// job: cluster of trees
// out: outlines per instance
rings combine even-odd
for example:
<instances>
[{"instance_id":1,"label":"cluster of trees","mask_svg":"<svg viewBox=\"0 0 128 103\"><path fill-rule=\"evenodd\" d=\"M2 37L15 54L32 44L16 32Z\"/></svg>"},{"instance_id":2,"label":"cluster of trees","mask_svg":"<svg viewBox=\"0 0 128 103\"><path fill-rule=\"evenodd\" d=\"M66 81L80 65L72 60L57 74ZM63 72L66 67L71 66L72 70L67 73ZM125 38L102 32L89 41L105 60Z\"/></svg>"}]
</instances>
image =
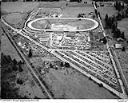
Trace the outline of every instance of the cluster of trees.
<instances>
[{"instance_id":1,"label":"cluster of trees","mask_svg":"<svg viewBox=\"0 0 128 103\"><path fill-rule=\"evenodd\" d=\"M114 5L115 9L119 11L123 10L125 6L123 5L125 4L119 1L116 1Z\"/></svg>"},{"instance_id":2,"label":"cluster of trees","mask_svg":"<svg viewBox=\"0 0 128 103\"><path fill-rule=\"evenodd\" d=\"M1 85L2 83L1 88L1 98L4 99L18 99L23 98L19 95L18 94L18 88L13 88L13 87L9 85L9 81L7 82L3 82L2 80Z\"/></svg>"},{"instance_id":3,"label":"cluster of trees","mask_svg":"<svg viewBox=\"0 0 128 103\"><path fill-rule=\"evenodd\" d=\"M79 14L78 14L77 18L82 18L86 17L86 14L82 13L81 13Z\"/></svg>"},{"instance_id":4,"label":"cluster of trees","mask_svg":"<svg viewBox=\"0 0 128 103\"><path fill-rule=\"evenodd\" d=\"M31 58L33 54L32 53L32 49L30 48L29 50L28 57Z\"/></svg>"},{"instance_id":5,"label":"cluster of trees","mask_svg":"<svg viewBox=\"0 0 128 103\"><path fill-rule=\"evenodd\" d=\"M67 62L63 62L65 63L61 62L60 65L61 67L65 67L69 68L70 66L71 65Z\"/></svg>"},{"instance_id":6,"label":"cluster of trees","mask_svg":"<svg viewBox=\"0 0 128 103\"><path fill-rule=\"evenodd\" d=\"M118 12L117 17L116 15L117 20L120 20L124 18L128 17L128 8L125 7L123 2L116 1L116 3L114 5L115 8Z\"/></svg>"},{"instance_id":7,"label":"cluster of trees","mask_svg":"<svg viewBox=\"0 0 128 103\"><path fill-rule=\"evenodd\" d=\"M128 8L123 11L121 12L117 12L119 13L115 16L117 20L121 20L128 17Z\"/></svg>"},{"instance_id":8,"label":"cluster of trees","mask_svg":"<svg viewBox=\"0 0 128 103\"><path fill-rule=\"evenodd\" d=\"M123 9L120 13L119 11L117 17L118 15L121 19L120 20L124 18L127 18L128 16L128 8Z\"/></svg>"},{"instance_id":9,"label":"cluster of trees","mask_svg":"<svg viewBox=\"0 0 128 103\"><path fill-rule=\"evenodd\" d=\"M124 32L121 32L120 29L116 28L115 30L112 30L113 36L115 38L120 38L125 39Z\"/></svg>"},{"instance_id":10,"label":"cluster of trees","mask_svg":"<svg viewBox=\"0 0 128 103\"><path fill-rule=\"evenodd\" d=\"M112 29L113 37L116 38L120 38L125 39L124 32L121 32L117 27L117 17L113 16L114 17L108 17L108 15L106 13L105 20L105 28L110 29Z\"/></svg>"},{"instance_id":11,"label":"cluster of trees","mask_svg":"<svg viewBox=\"0 0 128 103\"><path fill-rule=\"evenodd\" d=\"M124 2L127 4L128 4L128 0L121 0Z\"/></svg>"},{"instance_id":12,"label":"cluster of trees","mask_svg":"<svg viewBox=\"0 0 128 103\"><path fill-rule=\"evenodd\" d=\"M100 12L98 12L95 8L95 13L97 18L99 15L100 19L102 19L101 16Z\"/></svg>"},{"instance_id":13,"label":"cluster of trees","mask_svg":"<svg viewBox=\"0 0 128 103\"><path fill-rule=\"evenodd\" d=\"M106 44L107 42L107 41L106 37L101 38L99 41L104 43L102 44Z\"/></svg>"},{"instance_id":14,"label":"cluster of trees","mask_svg":"<svg viewBox=\"0 0 128 103\"><path fill-rule=\"evenodd\" d=\"M127 18L128 16L128 8L126 8L123 2L117 1L116 1L114 5L115 8L118 12L116 18L118 20L122 20L120 19ZM93 0L95 1L95 5L97 8L98 6L96 2L99 1L109 1L107 0ZM95 9L95 13L97 16L98 13ZM100 14L99 15L100 17Z\"/></svg>"},{"instance_id":15,"label":"cluster of trees","mask_svg":"<svg viewBox=\"0 0 128 103\"><path fill-rule=\"evenodd\" d=\"M17 61L16 59L12 59L9 55L4 55L2 52L1 54L1 67L2 65L1 74L1 85L2 83L1 88L1 98L4 99L14 99L27 98L25 97L21 97L18 93L19 88L14 87L12 84L16 83L14 82L15 80L17 71L20 72L24 71L23 70L21 66L22 63L23 65L23 62L21 61ZM21 80L19 79L17 79L17 83L21 84ZM9 79L12 78L10 82L10 80L7 79ZM14 77L14 81L13 79Z\"/></svg>"},{"instance_id":16,"label":"cluster of trees","mask_svg":"<svg viewBox=\"0 0 128 103\"><path fill-rule=\"evenodd\" d=\"M55 63L55 61L53 65L51 62L48 62L48 65L44 60L43 65L44 69L43 67L43 73L49 73L49 69L51 68L55 70L58 70L62 68L62 67L66 68L64 67L69 68L71 67L69 63L67 62L66 62L58 61L60 62L56 61L59 63ZM42 67L38 67L37 71L38 70L40 72L42 72Z\"/></svg>"},{"instance_id":17,"label":"cluster of trees","mask_svg":"<svg viewBox=\"0 0 128 103\"><path fill-rule=\"evenodd\" d=\"M67 62L60 62L60 67L63 67L70 68L70 64ZM50 68L54 68L54 67L50 62ZM56 68L56 70L57 70L57 69Z\"/></svg>"},{"instance_id":18,"label":"cluster of trees","mask_svg":"<svg viewBox=\"0 0 128 103\"><path fill-rule=\"evenodd\" d=\"M1 66L3 66L9 64L12 60L10 56L9 55L7 56L2 53L1 54Z\"/></svg>"},{"instance_id":19,"label":"cluster of trees","mask_svg":"<svg viewBox=\"0 0 128 103\"><path fill-rule=\"evenodd\" d=\"M105 28L112 29L113 28L117 28L117 21L115 17L116 16L110 17L108 17L108 14L106 14L105 19Z\"/></svg>"},{"instance_id":20,"label":"cluster of trees","mask_svg":"<svg viewBox=\"0 0 128 103\"><path fill-rule=\"evenodd\" d=\"M2 68L6 67L6 66L10 65L10 67L6 69L3 70L3 68L1 72L4 73L10 73L14 71L17 71L22 72L23 70L21 65L25 63L21 61L17 61L16 59L12 59L9 55L4 55L2 52L1 54L1 64Z\"/></svg>"}]
</instances>

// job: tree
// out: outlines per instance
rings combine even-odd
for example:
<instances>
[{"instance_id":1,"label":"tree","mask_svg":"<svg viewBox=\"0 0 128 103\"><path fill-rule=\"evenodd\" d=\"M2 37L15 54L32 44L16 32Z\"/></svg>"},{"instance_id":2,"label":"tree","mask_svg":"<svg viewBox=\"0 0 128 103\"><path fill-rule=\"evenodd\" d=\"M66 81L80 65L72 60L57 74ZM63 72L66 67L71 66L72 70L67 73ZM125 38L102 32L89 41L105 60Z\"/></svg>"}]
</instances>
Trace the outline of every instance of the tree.
<instances>
[{"instance_id":1,"label":"tree","mask_svg":"<svg viewBox=\"0 0 128 103\"><path fill-rule=\"evenodd\" d=\"M114 39L115 38L119 38L121 33L119 29L118 30L117 28L113 34Z\"/></svg>"},{"instance_id":2,"label":"tree","mask_svg":"<svg viewBox=\"0 0 128 103\"><path fill-rule=\"evenodd\" d=\"M65 62L65 67L69 68L70 66L71 65L67 62Z\"/></svg>"},{"instance_id":3,"label":"tree","mask_svg":"<svg viewBox=\"0 0 128 103\"><path fill-rule=\"evenodd\" d=\"M21 61L21 60L17 63L20 64L24 64L24 61Z\"/></svg>"},{"instance_id":4,"label":"tree","mask_svg":"<svg viewBox=\"0 0 128 103\"><path fill-rule=\"evenodd\" d=\"M125 47L123 45L122 50L123 51L125 51Z\"/></svg>"},{"instance_id":5,"label":"tree","mask_svg":"<svg viewBox=\"0 0 128 103\"><path fill-rule=\"evenodd\" d=\"M30 47L28 57L32 57L32 49Z\"/></svg>"},{"instance_id":6,"label":"tree","mask_svg":"<svg viewBox=\"0 0 128 103\"><path fill-rule=\"evenodd\" d=\"M121 11L122 7L121 2L116 1L116 3L114 5L116 10Z\"/></svg>"},{"instance_id":7,"label":"tree","mask_svg":"<svg viewBox=\"0 0 128 103\"><path fill-rule=\"evenodd\" d=\"M90 78L89 76L89 80L92 80L91 76Z\"/></svg>"},{"instance_id":8,"label":"tree","mask_svg":"<svg viewBox=\"0 0 128 103\"><path fill-rule=\"evenodd\" d=\"M118 12L117 16L116 17L117 20L121 20L122 17L120 13Z\"/></svg>"},{"instance_id":9,"label":"tree","mask_svg":"<svg viewBox=\"0 0 128 103\"><path fill-rule=\"evenodd\" d=\"M107 40L105 36L103 39L102 39L104 44L108 43L107 42Z\"/></svg>"},{"instance_id":10,"label":"tree","mask_svg":"<svg viewBox=\"0 0 128 103\"><path fill-rule=\"evenodd\" d=\"M112 24L112 33L116 33L115 32L117 28L117 25L116 24Z\"/></svg>"},{"instance_id":11,"label":"tree","mask_svg":"<svg viewBox=\"0 0 128 103\"><path fill-rule=\"evenodd\" d=\"M21 65L19 65L19 72L22 72L23 70Z\"/></svg>"},{"instance_id":12,"label":"tree","mask_svg":"<svg viewBox=\"0 0 128 103\"><path fill-rule=\"evenodd\" d=\"M16 59L13 59L13 64L15 64L16 66L17 62Z\"/></svg>"},{"instance_id":13,"label":"tree","mask_svg":"<svg viewBox=\"0 0 128 103\"><path fill-rule=\"evenodd\" d=\"M14 71L17 71L17 66L14 64L12 68Z\"/></svg>"},{"instance_id":14,"label":"tree","mask_svg":"<svg viewBox=\"0 0 128 103\"><path fill-rule=\"evenodd\" d=\"M124 39L125 39L124 33L123 31L120 35L121 38Z\"/></svg>"},{"instance_id":15,"label":"tree","mask_svg":"<svg viewBox=\"0 0 128 103\"><path fill-rule=\"evenodd\" d=\"M101 83L100 82L99 87L103 87L103 84Z\"/></svg>"},{"instance_id":16,"label":"tree","mask_svg":"<svg viewBox=\"0 0 128 103\"><path fill-rule=\"evenodd\" d=\"M17 99L22 97L18 94L18 88L16 88L12 87L9 83L11 81L8 82L7 80L6 83L3 79L1 82L2 82L1 85L2 83L1 88L1 98L4 99Z\"/></svg>"},{"instance_id":17,"label":"tree","mask_svg":"<svg viewBox=\"0 0 128 103\"><path fill-rule=\"evenodd\" d=\"M55 70L58 70L58 67L55 67Z\"/></svg>"},{"instance_id":18,"label":"tree","mask_svg":"<svg viewBox=\"0 0 128 103\"><path fill-rule=\"evenodd\" d=\"M17 84L23 85L21 84L23 84L23 80L22 80L18 78L17 80Z\"/></svg>"},{"instance_id":19,"label":"tree","mask_svg":"<svg viewBox=\"0 0 128 103\"><path fill-rule=\"evenodd\" d=\"M53 66L50 62L50 68L53 68Z\"/></svg>"},{"instance_id":20,"label":"tree","mask_svg":"<svg viewBox=\"0 0 128 103\"><path fill-rule=\"evenodd\" d=\"M7 59L5 55L2 53L1 54L1 66L7 65L8 63L6 59Z\"/></svg>"},{"instance_id":21,"label":"tree","mask_svg":"<svg viewBox=\"0 0 128 103\"><path fill-rule=\"evenodd\" d=\"M96 9L95 10L96 17L98 17L98 13Z\"/></svg>"},{"instance_id":22,"label":"tree","mask_svg":"<svg viewBox=\"0 0 128 103\"><path fill-rule=\"evenodd\" d=\"M64 66L63 62L61 62L60 65L62 68Z\"/></svg>"},{"instance_id":23,"label":"tree","mask_svg":"<svg viewBox=\"0 0 128 103\"><path fill-rule=\"evenodd\" d=\"M106 24L108 20L108 14L106 14L105 19Z\"/></svg>"}]
</instances>

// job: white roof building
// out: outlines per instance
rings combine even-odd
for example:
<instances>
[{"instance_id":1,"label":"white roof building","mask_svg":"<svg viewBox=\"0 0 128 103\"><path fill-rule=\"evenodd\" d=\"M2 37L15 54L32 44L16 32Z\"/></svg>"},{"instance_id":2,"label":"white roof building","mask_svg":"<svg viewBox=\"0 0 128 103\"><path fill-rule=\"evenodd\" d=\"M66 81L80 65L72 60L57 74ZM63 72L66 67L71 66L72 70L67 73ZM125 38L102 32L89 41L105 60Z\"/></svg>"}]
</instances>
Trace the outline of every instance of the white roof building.
<instances>
[{"instance_id":1,"label":"white roof building","mask_svg":"<svg viewBox=\"0 0 128 103\"><path fill-rule=\"evenodd\" d=\"M121 49L122 48L122 44L115 44L115 48L117 49Z\"/></svg>"}]
</instances>

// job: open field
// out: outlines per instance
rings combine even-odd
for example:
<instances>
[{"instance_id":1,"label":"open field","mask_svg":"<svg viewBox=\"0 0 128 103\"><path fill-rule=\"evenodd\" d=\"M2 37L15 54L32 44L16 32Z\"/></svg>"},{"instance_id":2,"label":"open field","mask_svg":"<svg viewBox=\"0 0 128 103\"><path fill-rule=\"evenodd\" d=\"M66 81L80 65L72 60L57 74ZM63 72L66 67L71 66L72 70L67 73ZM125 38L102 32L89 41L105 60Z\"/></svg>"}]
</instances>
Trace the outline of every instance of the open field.
<instances>
[{"instance_id":1,"label":"open field","mask_svg":"<svg viewBox=\"0 0 128 103\"><path fill-rule=\"evenodd\" d=\"M53 3L49 2L25 2L27 3L21 2L8 2L6 3L2 2L1 7L2 8L1 12L4 13L21 12L19 13L21 13L30 11L37 7L41 7L39 8L44 7L44 8L47 7L45 8L51 7L49 8L54 7L52 8L56 7L65 8L66 4L66 2L62 1L60 2L51 2ZM78 3L74 2L75 3L71 2L73 3L69 3L69 6L72 6L74 5L77 6L75 5L79 6ZM90 1L89 3L91 4Z\"/></svg>"},{"instance_id":2,"label":"open field","mask_svg":"<svg viewBox=\"0 0 128 103\"><path fill-rule=\"evenodd\" d=\"M7 38L6 36L1 36L1 43L2 41L1 46L1 52L5 53L6 55L10 55L13 60L14 58L18 61L21 60L19 56L14 48L10 42Z\"/></svg>"},{"instance_id":3,"label":"open field","mask_svg":"<svg viewBox=\"0 0 128 103\"><path fill-rule=\"evenodd\" d=\"M118 28L122 31L123 31L127 40L128 40L128 18L127 18L125 19L124 19L118 22Z\"/></svg>"},{"instance_id":4,"label":"open field","mask_svg":"<svg viewBox=\"0 0 128 103\"><path fill-rule=\"evenodd\" d=\"M12 13L16 12L20 13L24 13L32 10L36 7L37 7L39 3L33 2L35 3L27 2L29 3L19 2L21 3L17 2L8 2L6 3L2 2L1 7L1 11L3 14L8 13Z\"/></svg>"},{"instance_id":5,"label":"open field","mask_svg":"<svg viewBox=\"0 0 128 103\"><path fill-rule=\"evenodd\" d=\"M105 18L105 16L107 13L109 17L110 17L116 14L117 12L113 6L106 6L106 5L103 7L98 7L98 11L101 13L101 17L104 18Z\"/></svg>"},{"instance_id":6,"label":"open field","mask_svg":"<svg viewBox=\"0 0 128 103\"><path fill-rule=\"evenodd\" d=\"M43 76L45 81L48 85L53 93L55 94L55 98L72 98L77 99L78 97L78 99L82 98L87 99L92 98L96 99L97 98L115 98L117 97L110 94L110 93L103 88L98 87L98 85L96 85L93 81L87 80L89 79L78 73L78 72L71 68L65 68L61 70L55 70L51 68L48 73L44 76ZM105 92L101 92L101 90L103 91Z\"/></svg>"},{"instance_id":7,"label":"open field","mask_svg":"<svg viewBox=\"0 0 128 103\"><path fill-rule=\"evenodd\" d=\"M9 24L14 27L18 29L22 29L24 25L26 17L27 17L27 14L25 13L20 13L16 12L18 13L10 13L4 16L4 18L8 24Z\"/></svg>"},{"instance_id":8,"label":"open field","mask_svg":"<svg viewBox=\"0 0 128 103\"><path fill-rule=\"evenodd\" d=\"M85 13L88 18L90 16L88 14L91 12L93 12L94 9L92 5L92 7L85 7L87 6L83 7L78 7L80 6L76 7L67 7L63 10L62 14L63 12L62 18L73 18L74 16L74 18L78 16L79 13ZM74 11L76 12L71 12Z\"/></svg>"}]
</instances>

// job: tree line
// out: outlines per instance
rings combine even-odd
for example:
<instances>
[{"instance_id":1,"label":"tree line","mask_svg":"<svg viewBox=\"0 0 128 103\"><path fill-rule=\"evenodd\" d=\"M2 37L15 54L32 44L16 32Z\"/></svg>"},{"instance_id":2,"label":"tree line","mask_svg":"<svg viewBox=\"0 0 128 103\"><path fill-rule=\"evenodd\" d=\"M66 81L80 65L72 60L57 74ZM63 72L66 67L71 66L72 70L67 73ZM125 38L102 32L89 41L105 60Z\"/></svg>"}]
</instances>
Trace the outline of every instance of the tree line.
<instances>
[{"instance_id":1,"label":"tree line","mask_svg":"<svg viewBox=\"0 0 128 103\"><path fill-rule=\"evenodd\" d=\"M107 29L111 29L113 34L113 37L116 38L120 38L125 39L124 32L122 32L117 28L117 24L118 16L107 17L109 16L106 14L105 19L105 28Z\"/></svg>"},{"instance_id":2,"label":"tree line","mask_svg":"<svg viewBox=\"0 0 128 103\"><path fill-rule=\"evenodd\" d=\"M124 7L125 7L123 2L118 1L117 0L114 4L115 9L119 11L122 11L120 10L124 9Z\"/></svg>"},{"instance_id":3,"label":"tree line","mask_svg":"<svg viewBox=\"0 0 128 103\"><path fill-rule=\"evenodd\" d=\"M25 63L22 61L17 61L16 59L12 59L10 55L4 55L2 52L1 54L1 85L2 83L1 88L1 98L4 99L15 99L28 98L24 96L25 97L21 97L18 93L19 88L12 86L12 84L15 84L15 78L18 85L19 84L23 84L23 80L19 79L21 78L16 78L16 75L19 71L19 73L23 72L23 69L21 65ZM11 78L11 82L10 80Z\"/></svg>"},{"instance_id":4,"label":"tree line","mask_svg":"<svg viewBox=\"0 0 128 103\"><path fill-rule=\"evenodd\" d=\"M120 38L125 39L124 32L121 32L120 29L117 28L118 23L116 22L128 17L128 8L125 8L124 3L119 2L121 1L116 1L114 5L115 9L118 11L117 15L111 16L113 17L108 17L108 14L106 14L105 19L105 28L108 29L112 29L113 37L116 38Z\"/></svg>"}]
</instances>

